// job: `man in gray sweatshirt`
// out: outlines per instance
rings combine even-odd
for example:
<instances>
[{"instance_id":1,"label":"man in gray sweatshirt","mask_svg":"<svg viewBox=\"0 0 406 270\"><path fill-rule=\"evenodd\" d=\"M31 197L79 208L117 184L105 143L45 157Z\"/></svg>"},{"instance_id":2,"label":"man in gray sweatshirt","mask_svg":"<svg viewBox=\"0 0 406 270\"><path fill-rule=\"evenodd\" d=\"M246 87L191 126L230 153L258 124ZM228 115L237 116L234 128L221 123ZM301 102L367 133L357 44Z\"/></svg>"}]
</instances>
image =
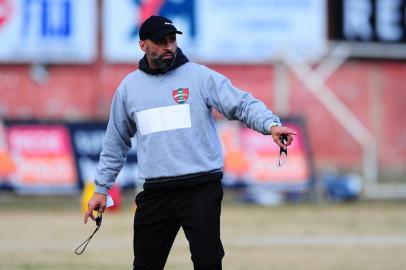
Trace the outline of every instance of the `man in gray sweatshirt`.
<instances>
[{"instance_id":1,"label":"man in gray sweatshirt","mask_svg":"<svg viewBox=\"0 0 406 270\"><path fill-rule=\"evenodd\" d=\"M234 87L229 79L205 66L190 62L177 46L175 34L181 34L169 19L159 16L151 16L140 27L140 47L146 55L139 61L139 69L126 76L118 88L113 98L108 125L95 178L96 189L88 204L88 209L84 217L85 224L89 217L94 221L93 209L103 213L106 206L106 195L113 184L125 161L127 153L131 147L131 137L136 136L139 170L139 178L145 179L144 190L136 196L137 209L134 219L134 259L133 266L135 270L154 269L163 269L172 245L178 231L182 226L189 243L195 270L221 270L221 263L224 253L220 237L220 215L223 192L221 184L223 173L223 155L212 114L213 108L230 120L239 120L252 129L265 135L271 135L276 144L283 148L291 144L295 132L287 127L282 127L279 118L267 109L265 105L250 94ZM283 134L288 138L284 145L280 139Z\"/></svg>"}]
</instances>

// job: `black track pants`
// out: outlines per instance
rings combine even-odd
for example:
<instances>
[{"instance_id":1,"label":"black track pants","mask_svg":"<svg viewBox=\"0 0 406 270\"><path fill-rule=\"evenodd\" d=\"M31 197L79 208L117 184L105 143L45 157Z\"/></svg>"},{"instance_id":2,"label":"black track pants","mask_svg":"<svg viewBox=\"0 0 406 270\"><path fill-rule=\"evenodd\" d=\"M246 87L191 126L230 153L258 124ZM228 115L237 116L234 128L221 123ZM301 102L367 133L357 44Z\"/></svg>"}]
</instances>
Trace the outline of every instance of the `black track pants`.
<instances>
[{"instance_id":1,"label":"black track pants","mask_svg":"<svg viewBox=\"0 0 406 270\"><path fill-rule=\"evenodd\" d=\"M163 270L168 256L168 255L178 231L182 227L189 242L192 259L195 270L219 270L223 268L221 263L224 253L220 237L220 225L221 203L223 195L223 189L220 181L213 181L196 186L178 189L162 190L148 190L140 192L136 198L137 208L134 220L134 238L133 242L134 250L134 270Z\"/></svg>"}]
</instances>

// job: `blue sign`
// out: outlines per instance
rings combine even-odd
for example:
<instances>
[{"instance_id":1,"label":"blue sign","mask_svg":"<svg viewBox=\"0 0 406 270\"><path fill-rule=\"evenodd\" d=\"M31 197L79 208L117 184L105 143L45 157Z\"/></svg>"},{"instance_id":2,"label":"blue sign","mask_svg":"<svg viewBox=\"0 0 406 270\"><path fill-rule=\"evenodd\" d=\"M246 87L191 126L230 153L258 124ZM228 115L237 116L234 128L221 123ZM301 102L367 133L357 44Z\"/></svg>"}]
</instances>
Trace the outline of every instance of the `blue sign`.
<instances>
[{"instance_id":1,"label":"blue sign","mask_svg":"<svg viewBox=\"0 0 406 270\"><path fill-rule=\"evenodd\" d=\"M0 3L0 38L1 42L0 51L0 63L24 63L28 62L43 63L88 63L94 60L96 55L96 43L97 15L96 0L2 0Z\"/></svg>"},{"instance_id":2,"label":"blue sign","mask_svg":"<svg viewBox=\"0 0 406 270\"><path fill-rule=\"evenodd\" d=\"M45 38L50 37L60 37L58 38L68 37L72 31L72 4L70 0L61 0L57 1L43 0L24 0L22 8L22 32L21 30L23 36L29 35L30 31L35 31ZM39 23L35 13L39 12Z\"/></svg>"}]
</instances>

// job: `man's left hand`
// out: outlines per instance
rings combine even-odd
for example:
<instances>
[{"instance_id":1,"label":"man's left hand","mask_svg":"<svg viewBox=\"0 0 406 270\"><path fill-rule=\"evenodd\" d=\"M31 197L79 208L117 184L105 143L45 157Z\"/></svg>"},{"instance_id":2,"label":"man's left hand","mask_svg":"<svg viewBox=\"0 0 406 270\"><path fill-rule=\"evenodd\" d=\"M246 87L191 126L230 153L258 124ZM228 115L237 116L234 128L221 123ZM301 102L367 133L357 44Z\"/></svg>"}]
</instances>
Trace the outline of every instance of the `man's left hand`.
<instances>
[{"instance_id":1,"label":"man's left hand","mask_svg":"<svg viewBox=\"0 0 406 270\"><path fill-rule=\"evenodd\" d=\"M276 144L284 149L292 143L294 134L295 135L297 135L297 132L290 128L281 126L272 126L270 130L271 136L272 134L273 139ZM282 135L284 135L287 137L287 141L283 144L280 139Z\"/></svg>"}]
</instances>

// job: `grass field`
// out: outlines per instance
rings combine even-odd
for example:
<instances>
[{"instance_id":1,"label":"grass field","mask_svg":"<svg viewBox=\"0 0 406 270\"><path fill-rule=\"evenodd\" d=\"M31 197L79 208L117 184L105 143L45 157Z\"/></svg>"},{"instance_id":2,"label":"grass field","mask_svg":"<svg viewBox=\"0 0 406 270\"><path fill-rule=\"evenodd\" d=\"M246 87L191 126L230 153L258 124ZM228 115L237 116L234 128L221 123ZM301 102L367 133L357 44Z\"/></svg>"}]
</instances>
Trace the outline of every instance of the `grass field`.
<instances>
[{"instance_id":1,"label":"grass field","mask_svg":"<svg viewBox=\"0 0 406 270\"><path fill-rule=\"evenodd\" d=\"M267 207L233 204L225 202L223 206L222 219L222 238L226 253L223 263L223 270L266 270L270 269L281 270L384 270L399 270L406 269L406 202L361 202L348 204L303 204ZM84 254L80 256L74 255L74 250L79 243L87 238L95 228L94 224L83 225L79 205L79 198L17 197L0 195L0 270L28 269L33 270L52 269L98 270L109 269L132 269L132 221L133 215L130 203L124 203L121 212L105 214L102 227L92 240ZM193 269L187 244L183 232L179 232L165 269L181 270Z\"/></svg>"}]
</instances>

